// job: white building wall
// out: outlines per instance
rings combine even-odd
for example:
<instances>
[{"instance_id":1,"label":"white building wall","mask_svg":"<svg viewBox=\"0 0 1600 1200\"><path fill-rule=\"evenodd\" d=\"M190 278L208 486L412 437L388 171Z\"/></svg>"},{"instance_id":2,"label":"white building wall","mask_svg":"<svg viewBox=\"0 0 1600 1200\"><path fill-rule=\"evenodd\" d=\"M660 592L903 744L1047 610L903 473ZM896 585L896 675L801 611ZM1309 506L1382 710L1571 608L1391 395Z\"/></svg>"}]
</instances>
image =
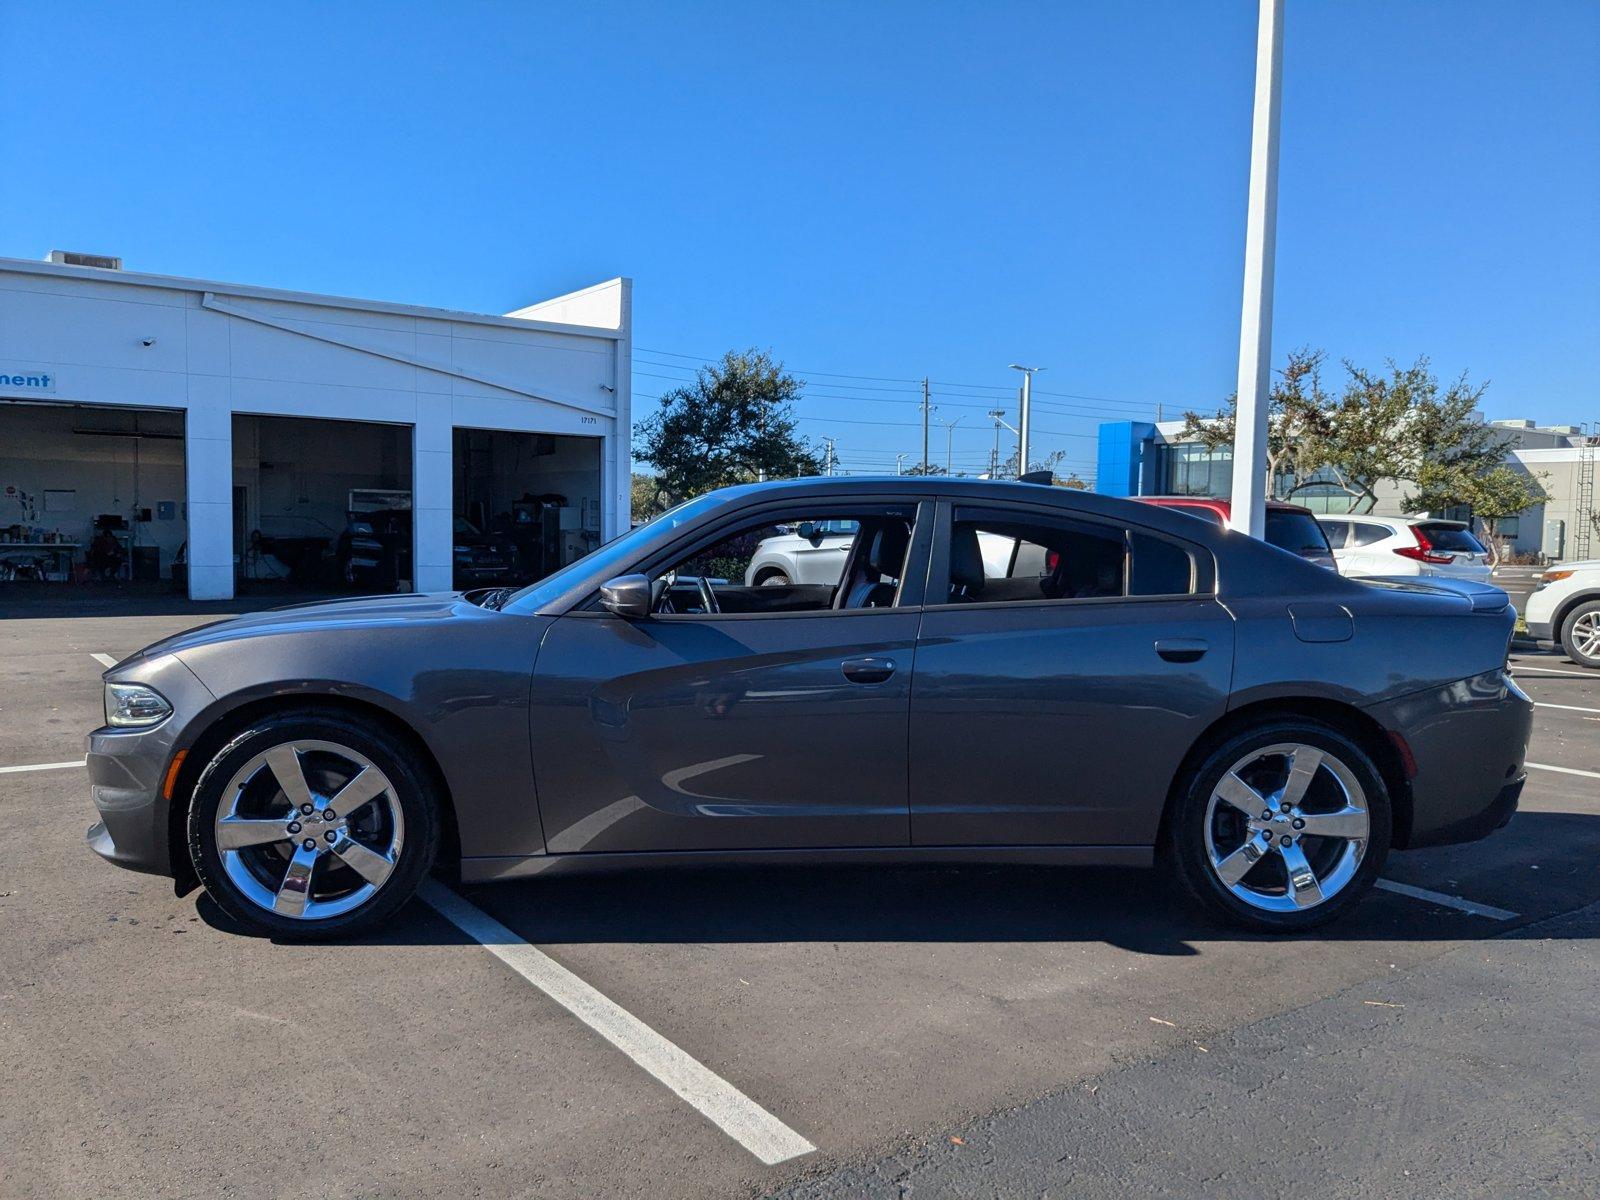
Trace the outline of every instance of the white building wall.
<instances>
[{"instance_id":1,"label":"white building wall","mask_svg":"<svg viewBox=\"0 0 1600 1200\"><path fill-rule=\"evenodd\" d=\"M399 423L413 427L416 587L426 591L451 585L452 429L457 426L602 437L603 539L625 530L628 517L627 455L631 424L631 282L622 278L501 317L0 258L0 372L48 372L51 388L30 392L0 387L0 397L174 409L185 413L190 595L199 600L232 596L232 414L245 413Z\"/></svg>"}]
</instances>

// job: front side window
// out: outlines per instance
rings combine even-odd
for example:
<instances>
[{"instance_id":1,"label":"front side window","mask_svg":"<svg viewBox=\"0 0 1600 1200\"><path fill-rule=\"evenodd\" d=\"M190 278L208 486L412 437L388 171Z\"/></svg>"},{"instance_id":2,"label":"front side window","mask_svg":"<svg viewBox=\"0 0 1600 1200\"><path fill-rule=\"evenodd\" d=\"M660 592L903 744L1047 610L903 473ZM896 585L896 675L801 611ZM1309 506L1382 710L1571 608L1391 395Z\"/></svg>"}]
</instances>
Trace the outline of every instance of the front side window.
<instances>
[{"instance_id":1,"label":"front side window","mask_svg":"<svg viewBox=\"0 0 1600 1200\"><path fill-rule=\"evenodd\" d=\"M1129 596L1186 595L1195 591L1195 564L1190 552L1177 543L1145 532L1056 518L974 512L957 509L952 523L949 548L949 603L981 603L1115 598Z\"/></svg>"},{"instance_id":2,"label":"front side window","mask_svg":"<svg viewBox=\"0 0 1600 1200\"><path fill-rule=\"evenodd\" d=\"M911 509L890 507L847 514L775 513L721 534L653 575L654 611L669 616L772 614L887 608L897 605L910 547L913 524Z\"/></svg>"}]
</instances>

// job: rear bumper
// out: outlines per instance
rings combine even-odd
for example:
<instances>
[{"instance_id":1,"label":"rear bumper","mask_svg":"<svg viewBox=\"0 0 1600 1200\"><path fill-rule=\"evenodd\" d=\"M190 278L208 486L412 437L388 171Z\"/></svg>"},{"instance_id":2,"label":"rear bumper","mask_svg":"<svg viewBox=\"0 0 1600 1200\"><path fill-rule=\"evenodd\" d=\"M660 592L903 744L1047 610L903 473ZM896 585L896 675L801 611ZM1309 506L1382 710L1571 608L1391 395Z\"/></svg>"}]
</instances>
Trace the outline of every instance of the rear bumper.
<instances>
[{"instance_id":1,"label":"rear bumper","mask_svg":"<svg viewBox=\"0 0 1600 1200\"><path fill-rule=\"evenodd\" d=\"M1439 688L1396 699L1368 710L1375 719L1406 742L1414 767L1408 816L1397 812L1396 846L1400 849L1474 841L1503 826L1516 810L1524 778L1524 760L1533 722L1533 705L1499 669Z\"/></svg>"}]
</instances>

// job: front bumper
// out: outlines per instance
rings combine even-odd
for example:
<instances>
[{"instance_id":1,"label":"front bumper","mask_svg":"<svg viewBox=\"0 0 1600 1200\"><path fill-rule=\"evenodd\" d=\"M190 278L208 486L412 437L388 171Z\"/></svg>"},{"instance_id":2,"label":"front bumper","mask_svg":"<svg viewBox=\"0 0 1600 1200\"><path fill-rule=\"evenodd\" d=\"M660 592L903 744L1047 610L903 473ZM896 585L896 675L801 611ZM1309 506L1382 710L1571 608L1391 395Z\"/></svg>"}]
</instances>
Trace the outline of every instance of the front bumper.
<instances>
[{"instance_id":1,"label":"front bumper","mask_svg":"<svg viewBox=\"0 0 1600 1200\"><path fill-rule=\"evenodd\" d=\"M1525 775L1524 761L1533 721L1533 704L1499 669L1447 685L1402 697L1368 710L1374 718L1405 741L1414 764L1409 821L1398 815L1396 847L1402 849L1479 840L1507 823L1516 810Z\"/></svg>"},{"instance_id":2,"label":"front bumper","mask_svg":"<svg viewBox=\"0 0 1600 1200\"><path fill-rule=\"evenodd\" d=\"M213 701L211 694L175 656L166 655L113 669L115 680L143 683L160 691L175 711L159 725L146 729L99 728L88 735L86 763L95 808L100 819L85 835L90 848L106 860L132 870L174 876L169 802L162 793L166 773L191 718Z\"/></svg>"}]
</instances>

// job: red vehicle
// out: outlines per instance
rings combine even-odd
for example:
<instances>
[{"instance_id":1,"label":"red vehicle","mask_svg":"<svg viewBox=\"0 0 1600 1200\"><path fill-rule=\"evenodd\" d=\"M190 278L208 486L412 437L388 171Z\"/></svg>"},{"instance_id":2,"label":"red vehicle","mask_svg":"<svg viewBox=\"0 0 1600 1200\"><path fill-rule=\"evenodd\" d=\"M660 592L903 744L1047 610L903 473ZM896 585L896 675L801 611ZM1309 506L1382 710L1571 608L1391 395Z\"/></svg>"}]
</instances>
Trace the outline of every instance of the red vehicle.
<instances>
[{"instance_id":1,"label":"red vehicle","mask_svg":"<svg viewBox=\"0 0 1600 1200\"><path fill-rule=\"evenodd\" d=\"M1279 501L1267 501L1264 541L1337 572L1335 560L1325 533L1312 511L1301 506ZM1227 525L1231 512L1231 502L1227 499L1190 496L1140 496L1133 498L1142 502L1179 510L1222 527Z\"/></svg>"}]
</instances>

